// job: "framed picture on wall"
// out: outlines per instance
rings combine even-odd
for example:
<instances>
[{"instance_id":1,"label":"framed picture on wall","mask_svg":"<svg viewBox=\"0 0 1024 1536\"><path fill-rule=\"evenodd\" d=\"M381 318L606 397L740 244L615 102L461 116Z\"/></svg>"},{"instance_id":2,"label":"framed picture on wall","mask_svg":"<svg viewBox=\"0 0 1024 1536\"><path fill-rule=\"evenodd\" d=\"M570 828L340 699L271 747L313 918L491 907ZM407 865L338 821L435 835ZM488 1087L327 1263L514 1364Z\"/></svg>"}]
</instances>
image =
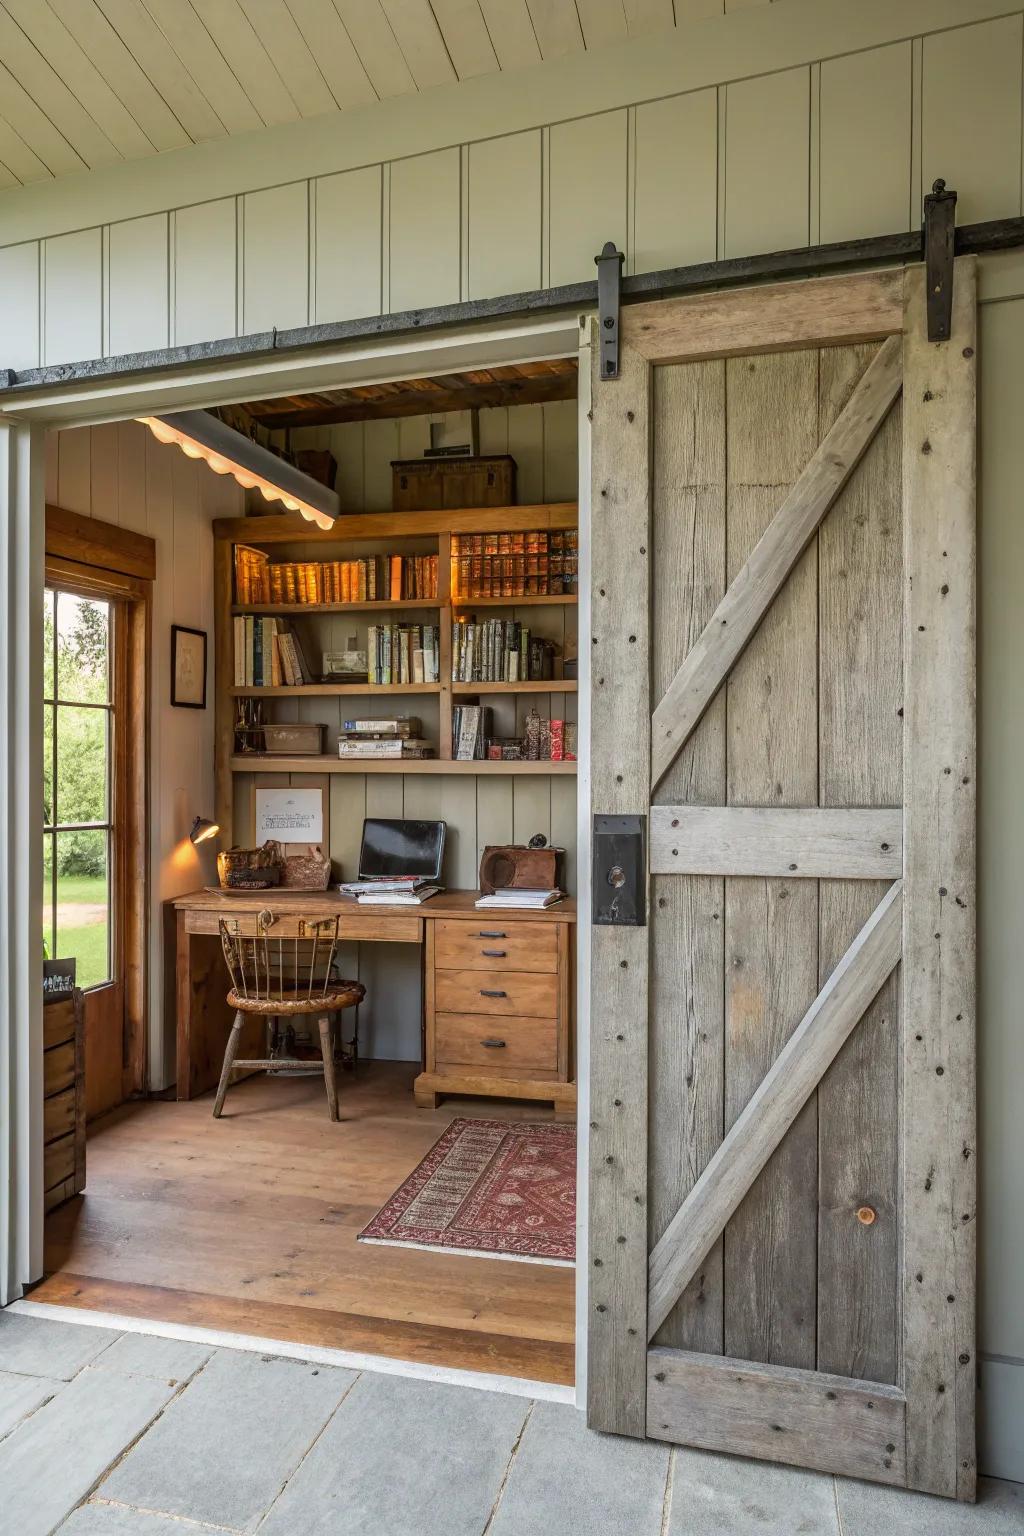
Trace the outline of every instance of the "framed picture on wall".
<instances>
[{"instance_id":1,"label":"framed picture on wall","mask_svg":"<svg viewBox=\"0 0 1024 1536\"><path fill-rule=\"evenodd\" d=\"M171 706L201 709L206 708L207 635L205 631L175 625L171 625Z\"/></svg>"}]
</instances>

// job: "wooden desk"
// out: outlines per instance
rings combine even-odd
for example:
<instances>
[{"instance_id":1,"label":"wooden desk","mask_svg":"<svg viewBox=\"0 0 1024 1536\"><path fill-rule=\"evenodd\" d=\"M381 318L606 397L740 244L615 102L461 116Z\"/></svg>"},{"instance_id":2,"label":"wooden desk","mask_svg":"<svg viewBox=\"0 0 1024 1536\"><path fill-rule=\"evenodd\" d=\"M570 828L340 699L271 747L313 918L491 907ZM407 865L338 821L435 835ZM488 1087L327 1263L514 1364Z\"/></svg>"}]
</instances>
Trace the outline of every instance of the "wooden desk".
<instances>
[{"instance_id":1,"label":"wooden desk","mask_svg":"<svg viewBox=\"0 0 1024 1536\"><path fill-rule=\"evenodd\" d=\"M188 1099L216 1087L233 1014L225 1002L229 981L220 948L219 918L269 909L282 923L285 936L295 932L298 918L339 915L339 937L347 941L412 943L424 946L425 1068L416 1082L417 1103L433 1104L442 1093L491 1094L547 1100L566 1112L576 1105L572 1039L572 934L577 912L570 899L541 912L475 910L476 891L452 891L434 897L419 907L365 907L336 891L318 892L267 891L235 896L204 890L174 900L176 935L177 1098ZM245 1053L262 1053L262 1021L253 1020L254 1039L241 1043ZM528 930L539 926L551 937L531 945ZM502 941L481 937L498 933L510 936L501 954Z\"/></svg>"}]
</instances>

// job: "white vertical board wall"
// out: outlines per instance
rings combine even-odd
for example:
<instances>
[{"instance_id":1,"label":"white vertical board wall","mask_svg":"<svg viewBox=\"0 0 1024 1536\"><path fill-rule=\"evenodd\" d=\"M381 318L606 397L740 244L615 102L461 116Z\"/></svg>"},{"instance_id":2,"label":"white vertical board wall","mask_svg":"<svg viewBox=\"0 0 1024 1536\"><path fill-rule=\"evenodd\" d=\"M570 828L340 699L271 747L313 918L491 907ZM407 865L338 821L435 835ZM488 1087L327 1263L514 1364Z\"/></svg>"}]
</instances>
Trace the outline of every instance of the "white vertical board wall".
<instances>
[{"instance_id":1,"label":"white vertical board wall","mask_svg":"<svg viewBox=\"0 0 1024 1536\"><path fill-rule=\"evenodd\" d=\"M161 249L161 213L110 225L1 249L0 366L19 368L111 354L139 346L192 343L250 332L422 307L593 278L593 257L606 239L617 241L631 272L919 226L921 194L938 174L959 191L959 222L1013 215L1021 210L1021 106L1024 17L1014 14L781 69L564 121L553 96L548 125L491 137L482 122L466 143L306 179L298 159L293 182L167 210L169 267ZM34 251L44 280L36 293Z\"/></svg>"},{"instance_id":2,"label":"white vertical board wall","mask_svg":"<svg viewBox=\"0 0 1024 1536\"><path fill-rule=\"evenodd\" d=\"M148 1056L151 1088L156 1092L174 1082L174 958L164 953L164 902L214 879L213 853L194 848L187 836L195 814L209 815L213 804L212 595L213 540L210 525L214 517L242 515L243 494L229 477L220 477L172 447L161 445L138 423L126 422L47 434L45 449L45 501L153 537L157 546L152 619L150 801L151 808L150 1029ZM208 631L209 706L204 712L170 706L170 626L173 622Z\"/></svg>"}]
</instances>

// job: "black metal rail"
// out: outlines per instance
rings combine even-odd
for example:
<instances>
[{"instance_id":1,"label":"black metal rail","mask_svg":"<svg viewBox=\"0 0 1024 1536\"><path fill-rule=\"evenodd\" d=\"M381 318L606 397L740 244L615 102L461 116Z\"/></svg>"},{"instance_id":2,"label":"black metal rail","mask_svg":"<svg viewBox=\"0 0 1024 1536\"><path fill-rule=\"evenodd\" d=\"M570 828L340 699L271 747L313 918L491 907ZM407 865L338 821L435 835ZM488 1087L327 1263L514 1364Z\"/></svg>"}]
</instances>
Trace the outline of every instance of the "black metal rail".
<instances>
[{"instance_id":1,"label":"black metal rail","mask_svg":"<svg viewBox=\"0 0 1024 1536\"><path fill-rule=\"evenodd\" d=\"M314 352L350 342L402 337L566 311L597 309L599 288L596 280L553 288L347 321L331 322L107 358L16 371L0 366L0 409L15 407L19 395L60 384L104 380L199 367L248 358L259 361L275 354ZM921 262L924 258L924 234L920 230L716 261L625 277L620 281L622 305L742 285L829 274L891 264ZM955 230L955 255L982 254L1024 246L1024 218L1017 217L962 226Z\"/></svg>"}]
</instances>

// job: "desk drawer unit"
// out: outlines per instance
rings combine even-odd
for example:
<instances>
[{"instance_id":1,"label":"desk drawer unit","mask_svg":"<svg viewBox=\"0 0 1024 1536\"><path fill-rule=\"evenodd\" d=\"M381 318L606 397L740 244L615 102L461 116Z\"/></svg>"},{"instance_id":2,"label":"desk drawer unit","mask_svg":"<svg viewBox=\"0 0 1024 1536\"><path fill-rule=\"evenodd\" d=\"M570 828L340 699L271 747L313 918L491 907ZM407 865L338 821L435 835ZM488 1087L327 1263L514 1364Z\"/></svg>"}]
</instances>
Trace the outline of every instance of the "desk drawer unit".
<instances>
[{"instance_id":1,"label":"desk drawer unit","mask_svg":"<svg viewBox=\"0 0 1024 1536\"><path fill-rule=\"evenodd\" d=\"M489 912L482 918L437 920L426 924L426 1016L425 1069L416 1082L417 1103L433 1106L442 1093L548 1100L561 1112L571 1113L575 1105L572 1053L571 982L572 922L554 918L523 920L514 913Z\"/></svg>"}]
</instances>

